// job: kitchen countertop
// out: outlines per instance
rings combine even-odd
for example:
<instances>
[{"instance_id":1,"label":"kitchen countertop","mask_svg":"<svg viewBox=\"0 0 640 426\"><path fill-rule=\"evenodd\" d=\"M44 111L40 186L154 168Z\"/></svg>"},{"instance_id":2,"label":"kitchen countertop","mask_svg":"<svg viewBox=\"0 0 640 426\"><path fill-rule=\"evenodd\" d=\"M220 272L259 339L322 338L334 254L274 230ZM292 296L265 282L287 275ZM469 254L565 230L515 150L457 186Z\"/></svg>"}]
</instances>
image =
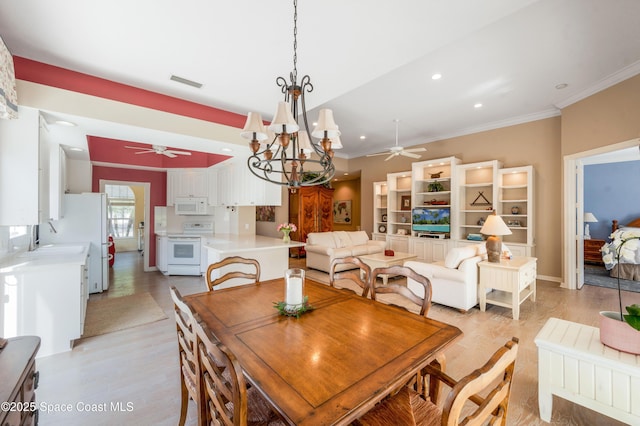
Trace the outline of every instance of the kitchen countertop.
<instances>
[{"instance_id":1,"label":"kitchen countertop","mask_svg":"<svg viewBox=\"0 0 640 426\"><path fill-rule=\"evenodd\" d=\"M59 265L81 265L85 263L89 251L90 243L82 243L60 244L49 244L39 247L33 251L22 251L8 256L0 260L0 274L16 273L36 267L49 267Z\"/></svg>"},{"instance_id":2,"label":"kitchen countertop","mask_svg":"<svg viewBox=\"0 0 640 426\"><path fill-rule=\"evenodd\" d=\"M277 249L285 249L293 247L300 247L305 246L305 243L294 241L287 243L283 243L282 239L257 235L216 234L214 237L209 237L203 236L203 244L205 248L219 251L220 253L262 250Z\"/></svg>"}]
</instances>

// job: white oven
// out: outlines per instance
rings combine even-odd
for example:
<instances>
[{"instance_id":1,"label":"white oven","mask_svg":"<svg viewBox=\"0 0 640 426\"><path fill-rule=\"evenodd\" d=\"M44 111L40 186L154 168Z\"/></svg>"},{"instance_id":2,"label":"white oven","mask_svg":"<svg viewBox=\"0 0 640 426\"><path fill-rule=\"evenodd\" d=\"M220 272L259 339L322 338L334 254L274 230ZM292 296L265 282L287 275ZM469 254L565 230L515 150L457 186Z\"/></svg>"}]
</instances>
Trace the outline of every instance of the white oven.
<instances>
[{"instance_id":1,"label":"white oven","mask_svg":"<svg viewBox=\"0 0 640 426\"><path fill-rule=\"evenodd\" d=\"M201 240L200 236L170 236L167 238L168 244L168 256L167 263L169 275L201 275L200 269L201 257Z\"/></svg>"},{"instance_id":2,"label":"white oven","mask_svg":"<svg viewBox=\"0 0 640 426\"><path fill-rule=\"evenodd\" d=\"M202 255L202 243L201 236L213 236L214 226L212 222L198 222L196 223L183 223L183 234L167 234L167 275L189 275L198 276L202 275L201 267Z\"/></svg>"}]
</instances>

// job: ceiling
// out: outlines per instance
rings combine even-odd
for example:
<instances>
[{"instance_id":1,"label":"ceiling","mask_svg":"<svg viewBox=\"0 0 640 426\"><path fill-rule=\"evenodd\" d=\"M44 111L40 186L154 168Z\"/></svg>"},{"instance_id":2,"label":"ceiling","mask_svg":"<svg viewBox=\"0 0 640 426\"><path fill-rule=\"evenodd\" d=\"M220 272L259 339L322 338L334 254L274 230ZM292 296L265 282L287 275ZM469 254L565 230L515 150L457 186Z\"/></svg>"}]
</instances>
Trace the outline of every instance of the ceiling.
<instances>
[{"instance_id":1,"label":"ceiling","mask_svg":"<svg viewBox=\"0 0 640 426\"><path fill-rule=\"evenodd\" d=\"M395 119L399 119L399 142L404 148L441 139L558 115L561 108L640 72L640 2L636 0L405 0L401 2L373 2L366 0L300 0L298 7L297 66L299 76L309 74L315 89L306 96L310 121L315 119L320 108L332 108L344 148L335 154L348 159L386 150L395 144ZM53 2L0 0L0 35L14 55L241 114L256 110L269 121L282 94L274 82L278 76L288 77L293 67L293 4L286 1L245 0L241 2L130 0L93 1L59 0ZM204 140L180 137L178 146L174 135L69 116L80 124L77 128L53 130L53 134L73 132L86 144L85 134L100 138L174 146L223 155ZM204 84L199 89L169 80L172 74ZM431 79L436 72L443 78Z\"/></svg>"}]
</instances>

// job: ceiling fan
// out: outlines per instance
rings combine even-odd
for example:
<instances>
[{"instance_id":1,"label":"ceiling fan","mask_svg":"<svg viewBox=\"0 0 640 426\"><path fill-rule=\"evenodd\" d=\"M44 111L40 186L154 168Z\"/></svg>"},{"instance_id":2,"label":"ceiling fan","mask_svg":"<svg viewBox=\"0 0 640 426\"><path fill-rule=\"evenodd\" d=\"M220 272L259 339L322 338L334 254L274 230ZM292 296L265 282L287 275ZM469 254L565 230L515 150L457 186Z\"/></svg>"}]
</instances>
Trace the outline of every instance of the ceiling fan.
<instances>
[{"instance_id":1,"label":"ceiling fan","mask_svg":"<svg viewBox=\"0 0 640 426\"><path fill-rule=\"evenodd\" d=\"M406 149L398 145L398 133L399 119L395 119L394 121L396 124L396 131L395 146L389 148L389 152L385 152L367 155L367 157L383 155L390 155L383 161L387 161L393 158L401 155L412 158L419 158L422 156L414 153L415 152L423 152L427 150L424 148L414 148Z\"/></svg>"},{"instance_id":2,"label":"ceiling fan","mask_svg":"<svg viewBox=\"0 0 640 426\"><path fill-rule=\"evenodd\" d=\"M174 158L180 155L191 155L191 152L185 151L181 151L169 149L165 146L157 145L152 145L151 148L136 147L130 146L126 146L124 148L140 150L134 154L139 154L154 153L164 155L170 158Z\"/></svg>"}]
</instances>

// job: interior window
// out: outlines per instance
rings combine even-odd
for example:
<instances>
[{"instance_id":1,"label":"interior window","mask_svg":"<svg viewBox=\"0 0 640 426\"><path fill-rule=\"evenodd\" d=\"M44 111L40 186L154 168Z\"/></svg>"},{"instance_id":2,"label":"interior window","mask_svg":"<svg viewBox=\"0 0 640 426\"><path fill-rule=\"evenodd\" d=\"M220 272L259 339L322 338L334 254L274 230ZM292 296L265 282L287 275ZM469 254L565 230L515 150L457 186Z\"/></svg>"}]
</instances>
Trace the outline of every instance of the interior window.
<instances>
[{"instance_id":1,"label":"interior window","mask_svg":"<svg viewBox=\"0 0 640 426\"><path fill-rule=\"evenodd\" d=\"M109 233L115 238L134 238L135 207L135 194L128 185L105 185L105 191L108 196L108 219Z\"/></svg>"}]
</instances>

